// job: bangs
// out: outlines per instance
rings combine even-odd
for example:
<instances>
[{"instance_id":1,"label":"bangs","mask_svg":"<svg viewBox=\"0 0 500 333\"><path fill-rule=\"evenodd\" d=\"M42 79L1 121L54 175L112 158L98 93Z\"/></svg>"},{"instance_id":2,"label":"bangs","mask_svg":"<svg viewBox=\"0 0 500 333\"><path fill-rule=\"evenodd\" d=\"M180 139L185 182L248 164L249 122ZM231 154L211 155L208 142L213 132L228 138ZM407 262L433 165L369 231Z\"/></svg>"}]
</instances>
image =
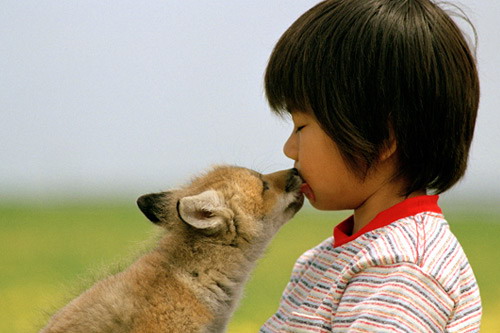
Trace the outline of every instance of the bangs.
<instances>
[{"instance_id":1,"label":"bangs","mask_svg":"<svg viewBox=\"0 0 500 333\"><path fill-rule=\"evenodd\" d=\"M293 111L311 112L311 89L317 82L312 74L318 71L318 52L316 27L308 13L317 9L314 9L322 4L312 8L298 19L281 37L274 49L270 57L266 71L264 81L265 91L267 100L272 110L276 113L282 116Z\"/></svg>"},{"instance_id":2,"label":"bangs","mask_svg":"<svg viewBox=\"0 0 500 333\"><path fill-rule=\"evenodd\" d=\"M303 49L298 47L290 42L286 43L278 43L269 61L265 77L265 91L267 100L272 110L279 115L283 115L290 113L294 110L306 110L309 99L307 95L304 80L305 72L304 68L307 64L299 60L303 58Z\"/></svg>"}]
</instances>

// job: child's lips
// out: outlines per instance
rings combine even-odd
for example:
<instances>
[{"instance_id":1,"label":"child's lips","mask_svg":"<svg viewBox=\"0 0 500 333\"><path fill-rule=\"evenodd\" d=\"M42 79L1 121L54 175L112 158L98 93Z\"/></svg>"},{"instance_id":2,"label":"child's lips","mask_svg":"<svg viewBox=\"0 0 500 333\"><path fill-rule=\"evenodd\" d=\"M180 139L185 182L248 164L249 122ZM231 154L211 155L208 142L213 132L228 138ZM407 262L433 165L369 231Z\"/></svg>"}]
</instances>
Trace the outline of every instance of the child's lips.
<instances>
[{"instance_id":1,"label":"child's lips","mask_svg":"<svg viewBox=\"0 0 500 333\"><path fill-rule=\"evenodd\" d=\"M311 201L315 201L315 196L311 188L307 183L303 183L301 186L300 191Z\"/></svg>"}]
</instances>

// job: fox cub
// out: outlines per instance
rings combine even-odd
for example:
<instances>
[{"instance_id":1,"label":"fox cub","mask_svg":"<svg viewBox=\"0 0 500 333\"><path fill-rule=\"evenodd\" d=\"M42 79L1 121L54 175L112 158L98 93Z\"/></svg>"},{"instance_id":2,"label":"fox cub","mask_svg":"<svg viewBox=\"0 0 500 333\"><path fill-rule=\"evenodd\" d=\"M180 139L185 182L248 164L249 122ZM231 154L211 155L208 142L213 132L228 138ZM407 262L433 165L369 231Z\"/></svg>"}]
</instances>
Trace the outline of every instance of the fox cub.
<instances>
[{"instance_id":1,"label":"fox cub","mask_svg":"<svg viewBox=\"0 0 500 333\"><path fill-rule=\"evenodd\" d=\"M148 219L164 229L164 233L153 250L140 258L124 271L98 282L55 314L41 333L96 333L113 332L145 333L168 332L224 332L229 319L237 304L244 285L255 263L280 227L295 215L304 202L300 189L302 181L295 169L264 175L245 168L219 165L180 189L141 196L137 202L140 209Z\"/></svg>"}]
</instances>

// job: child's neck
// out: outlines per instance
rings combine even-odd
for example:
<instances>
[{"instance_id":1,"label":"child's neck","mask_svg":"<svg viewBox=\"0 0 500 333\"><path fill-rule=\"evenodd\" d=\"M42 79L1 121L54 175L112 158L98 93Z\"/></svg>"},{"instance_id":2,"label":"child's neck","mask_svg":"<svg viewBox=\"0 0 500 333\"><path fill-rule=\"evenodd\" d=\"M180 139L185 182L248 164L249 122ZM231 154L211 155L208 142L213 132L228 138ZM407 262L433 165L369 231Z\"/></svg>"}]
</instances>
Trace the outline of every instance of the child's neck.
<instances>
[{"instance_id":1,"label":"child's neck","mask_svg":"<svg viewBox=\"0 0 500 333\"><path fill-rule=\"evenodd\" d=\"M425 191L416 191L407 196L401 196L399 195L401 187L395 186L387 186L380 189L365 200L359 207L354 210L354 222L352 234L355 234L375 218L377 214L403 201L408 198L415 197L421 195L426 195Z\"/></svg>"}]
</instances>

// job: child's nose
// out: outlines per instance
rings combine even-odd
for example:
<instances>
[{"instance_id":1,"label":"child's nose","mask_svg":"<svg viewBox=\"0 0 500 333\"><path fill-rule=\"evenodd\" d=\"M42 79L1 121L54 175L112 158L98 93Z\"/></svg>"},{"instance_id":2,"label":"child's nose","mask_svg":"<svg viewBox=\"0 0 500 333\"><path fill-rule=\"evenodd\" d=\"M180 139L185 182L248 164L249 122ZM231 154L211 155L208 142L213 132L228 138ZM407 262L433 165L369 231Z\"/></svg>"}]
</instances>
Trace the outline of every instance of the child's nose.
<instances>
[{"instance_id":1,"label":"child's nose","mask_svg":"<svg viewBox=\"0 0 500 333\"><path fill-rule=\"evenodd\" d=\"M297 161L298 157L297 141L296 136L293 132L289 137L285 143L283 147L283 151L286 156L291 159Z\"/></svg>"}]
</instances>

